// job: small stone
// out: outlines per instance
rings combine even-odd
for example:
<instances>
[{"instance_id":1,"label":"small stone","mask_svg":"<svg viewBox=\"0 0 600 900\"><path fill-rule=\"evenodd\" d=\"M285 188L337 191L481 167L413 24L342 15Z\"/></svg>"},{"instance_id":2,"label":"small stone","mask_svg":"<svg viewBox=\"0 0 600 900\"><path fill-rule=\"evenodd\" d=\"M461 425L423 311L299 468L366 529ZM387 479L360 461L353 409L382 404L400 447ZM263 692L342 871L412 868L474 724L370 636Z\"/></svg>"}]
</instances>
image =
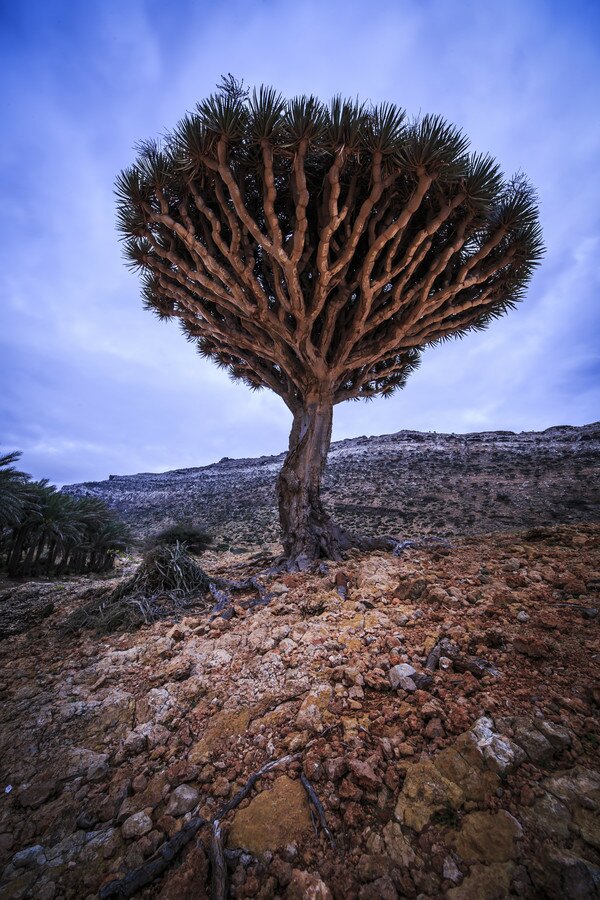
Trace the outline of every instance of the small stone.
<instances>
[{"instance_id":1,"label":"small stone","mask_svg":"<svg viewBox=\"0 0 600 900\"><path fill-rule=\"evenodd\" d=\"M451 856L448 856L444 859L442 872L443 878L456 884L460 883L463 877L454 860Z\"/></svg>"},{"instance_id":2,"label":"small stone","mask_svg":"<svg viewBox=\"0 0 600 900\"><path fill-rule=\"evenodd\" d=\"M46 863L46 856L44 848L40 845L34 845L17 852L12 859L12 865L16 868L31 868L41 866Z\"/></svg>"},{"instance_id":3,"label":"small stone","mask_svg":"<svg viewBox=\"0 0 600 900\"><path fill-rule=\"evenodd\" d=\"M360 785L368 789L376 789L380 786L381 781L375 773L372 767L367 763L356 759L352 759L347 762L350 770Z\"/></svg>"},{"instance_id":4,"label":"small stone","mask_svg":"<svg viewBox=\"0 0 600 900\"><path fill-rule=\"evenodd\" d=\"M270 586L269 591L273 596L282 596L289 592L289 587L281 582L275 582Z\"/></svg>"},{"instance_id":5,"label":"small stone","mask_svg":"<svg viewBox=\"0 0 600 900\"><path fill-rule=\"evenodd\" d=\"M324 760L324 768L327 778L331 781L335 782L342 778L348 770L348 765L344 757L337 757Z\"/></svg>"},{"instance_id":6,"label":"small stone","mask_svg":"<svg viewBox=\"0 0 600 900\"><path fill-rule=\"evenodd\" d=\"M520 610L517 615L517 620L521 623L526 623L529 621L530 617L526 611L524 610Z\"/></svg>"},{"instance_id":7,"label":"small stone","mask_svg":"<svg viewBox=\"0 0 600 900\"><path fill-rule=\"evenodd\" d=\"M413 685L412 691L417 689L412 680L412 676L416 675L416 671L410 664L402 663L391 668L388 675L391 686L394 690L401 686L402 681L408 679Z\"/></svg>"},{"instance_id":8,"label":"small stone","mask_svg":"<svg viewBox=\"0 0 600 900\"><path fill-rule=\"evenodd\" d=\"M383 836L387 853L394 865L403 868L408 869L415 862L415 854L400 826L397 822L389 822L383 830Z\"/></svg>"},{"instance_id":9,"label":"small stone","mask_svg":"<svg viewBox=\"0 0 600 900\"><path fill-rule=\"evenodd\" d=\"M361 887L359 891L359 900L398 900L398 893L394 884L390 876L385 874L370 883Z\"/></svg>"},{"instance_id":10,"label":"small stone","mask_svg":"<svg viewBox=\"0 0 600 900\"><path fill-rule=\"evenodd\" d=\"M153 826L152 820L148 814L142 811L135 814L126 819L122 826L122 835L126 840L135 838L139 838L151 831Z\"/></svg>"},{"instance_id":11,"label":"small stone","mask_svg":"<svg viewBox=\"0 0 600 900\"><path fill-rule=\"evenodd\" d=\"M198 804L199 798L199 793L197 789L187 784L180 784L170 795L166 810L166 815L177 817L183 815L191 810Z\"/></svg>"},{"instance_id":12,"label":"small stone","mask_svg":"<svg viewBox=\"0 0 600 900\"><path fill-rule=\"evenodd\" d=\"M287 888L286 900L332 900L332 895L328 887L322 880L318 874L297 869L293 869L291 879Z\"/></svg>"}]
</instances>

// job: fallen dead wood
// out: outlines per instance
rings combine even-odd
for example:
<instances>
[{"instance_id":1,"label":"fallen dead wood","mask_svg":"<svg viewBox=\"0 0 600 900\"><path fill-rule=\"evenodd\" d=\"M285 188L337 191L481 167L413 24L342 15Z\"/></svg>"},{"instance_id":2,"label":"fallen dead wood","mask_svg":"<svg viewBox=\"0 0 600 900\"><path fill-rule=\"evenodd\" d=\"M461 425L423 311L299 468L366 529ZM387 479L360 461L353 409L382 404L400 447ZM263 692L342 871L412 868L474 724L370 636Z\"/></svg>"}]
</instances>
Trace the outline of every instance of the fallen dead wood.
<instances>
[{"instance_id":1,"label":"fallen dead wood","mask_svg":"<svg viewBox=\"0 0 600 900\"><path fill-rule=\"evenodd\" d=\"M122 878L111 881L102 888L99 893L100 900L109 900L109 898L129 898L144 887L150 884L166 870L176 858L180 852L208 821L196 814L200 807L196 807L194 814L188 823L172 838L164 843L148 861ZM297 755L287 755L266 764L259 770L251 775L245 784L228 802L224 804L211 821L212 830L211 859L213 866L212 884L214 900L221 900L227 893L214 893L217 889L226 891L226 874L223 848L220 829L220 821L247 797L258 780L272 770L296 759ZM224 873L215 880L214 865L223 867Z\"/></svg>"},{"instance_id":2,"label":"fallen dead wood","mask_svg":"<svg viewBox=\"0 0 600 900\"><path fill-rule=\"evenodd\" d=\"M100 900L108 900L108 898L130 898L143 888L150 884L164 872L176 858L180 852L194 837L199 830L206 824L206 820L199 816L195 816L172 838L163 844L147 862L121 879L114 880L103 886L99 893Z\"/></svg>"}]
</instances>

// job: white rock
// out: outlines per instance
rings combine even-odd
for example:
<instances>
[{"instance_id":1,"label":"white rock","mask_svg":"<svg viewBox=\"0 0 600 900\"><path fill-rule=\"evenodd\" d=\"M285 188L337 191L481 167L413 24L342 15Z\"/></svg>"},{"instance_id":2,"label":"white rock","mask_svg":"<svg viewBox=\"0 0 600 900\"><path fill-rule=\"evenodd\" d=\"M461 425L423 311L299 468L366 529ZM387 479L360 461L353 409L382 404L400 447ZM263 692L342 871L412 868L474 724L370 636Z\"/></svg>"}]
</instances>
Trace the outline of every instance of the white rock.
<instances>
[{"instance_id":1,"label":"white rock","mask_svg":"<svg viewBox=\"0 0 600 900\"><path fill-rule=\"evenodd\" d=\"M182 784L175 789L170 796L166 810L166 814L175 817L181 816L190 811L197 805L199 798L199 794L198 790L187 784Z\"/></svg>"},{"instance_id":2,"label":"white rock","mask_svg":"<svg viewBox=\"0 0 600 900\"><path fill-rule=\"evenodd\" d=\"M391 668L388 676L392 688L395 689L399 687L401 679L408 679L412 680L412 676L416 675L416 670L410 665L406 663L402 663ZM414 686L412 690L416 689Z\"/></svg>"},{"instance_id":3,"label":"white rock","mask_svg":"<svg viewBox=\"0 0 600 900\"><path fill-rule=\"evenodd\" d=\"M463 877L454 860L451 856L445 858L443 865L443 878L456 884L462 881Z\"/></svg>"},{"instance_id":4,"label":"white rock","mask_svg":"<svg viewBox=\"0 0 600 900\"><path fill-rule=\"evenodd\" d=\"M122 826L122 834L125 839L139 838L151 831L153 826L151 817L142 811L133 815L126 819Z\"/></svg>"}]
</instances>

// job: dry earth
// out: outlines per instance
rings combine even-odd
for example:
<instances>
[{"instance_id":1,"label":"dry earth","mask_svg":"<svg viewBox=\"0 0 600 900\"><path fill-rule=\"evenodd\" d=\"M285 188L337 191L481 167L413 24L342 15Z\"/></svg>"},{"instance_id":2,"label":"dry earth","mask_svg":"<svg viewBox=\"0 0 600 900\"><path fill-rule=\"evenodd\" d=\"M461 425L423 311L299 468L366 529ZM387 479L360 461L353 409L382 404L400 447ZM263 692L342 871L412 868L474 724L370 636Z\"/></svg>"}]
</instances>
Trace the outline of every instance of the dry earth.
<instances>
[{"instance_id":1,"label":"dry earth","mask_svg":"<svg viewBox=\"0 0 600 900\"><path fill-rule=\"evenodd\" d=\"M105 885L144 864L198 812L209 820L265 762L291 754L294 759L257 781L248 798L223 818L231 897L391 900L398 897L479 900L508 897L589 898L600 896L600 766L598 757L600 525L581 523L454 538L449 548L406 549L402 555L356 554L315 574L287 576L269 585L275 596L268 605L249 611L237 599L233 618L209 620L205 613L155 624L121 636L64 635L60 625L90 590L89 580L11 585L2 598L1 754L0 895L4 898L92 898ZM208 826L140 896L183 899L210 896ZM335 846L311 814L302 774L320 798ZM240 556L209 557L207 565L233 575ZM346 598L335 589L337 573L349 579Z\"/></svg>"}]
</instances>

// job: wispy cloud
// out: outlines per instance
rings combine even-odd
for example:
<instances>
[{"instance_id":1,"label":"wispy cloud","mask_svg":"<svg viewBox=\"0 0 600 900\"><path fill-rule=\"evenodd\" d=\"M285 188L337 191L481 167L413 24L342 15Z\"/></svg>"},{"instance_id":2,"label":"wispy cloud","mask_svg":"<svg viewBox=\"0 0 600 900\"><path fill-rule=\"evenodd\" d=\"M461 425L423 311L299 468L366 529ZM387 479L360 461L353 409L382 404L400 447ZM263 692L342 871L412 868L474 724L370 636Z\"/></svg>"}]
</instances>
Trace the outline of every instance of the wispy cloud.
<instances>
[{"instance_id":1,"label":"wispy cloud","mask_svg":"<svg viewBox=\"0 0 600 900\"><path fill-rule=\"evenodd\" d=\"M516 2L379 2L275 2L215 4L193 2L72 4L38 2L6 7L0 26L3 75L8 90L1 155L3 205L0 279L1 445L25 449L24 467L59 481L99 478L108 474L203 464L217 458L278 452L286 446L289 415L278 399L265 393L254 396L198 357L173 326L161 324L141 309L136 279L123 267L115 231L112 186L116 172L131 160L133 143L173 126L182 113L210 91L223 72L232 71L251 82L271 81L288 94L313 91L325 97L338 93L398 101L412 113L437 110L465 128L476 148L493 152L509 172L523 168L539 189L548 254L523 306L485 332L428 352L405 390L390 400L337 407L334 437L412 428L463 431L484 428L543 428L555 423L582 423L599 417L599 184L600 123L594 113L600 82L597 5L592 3Z\"/></svg>"}]
</instances>

